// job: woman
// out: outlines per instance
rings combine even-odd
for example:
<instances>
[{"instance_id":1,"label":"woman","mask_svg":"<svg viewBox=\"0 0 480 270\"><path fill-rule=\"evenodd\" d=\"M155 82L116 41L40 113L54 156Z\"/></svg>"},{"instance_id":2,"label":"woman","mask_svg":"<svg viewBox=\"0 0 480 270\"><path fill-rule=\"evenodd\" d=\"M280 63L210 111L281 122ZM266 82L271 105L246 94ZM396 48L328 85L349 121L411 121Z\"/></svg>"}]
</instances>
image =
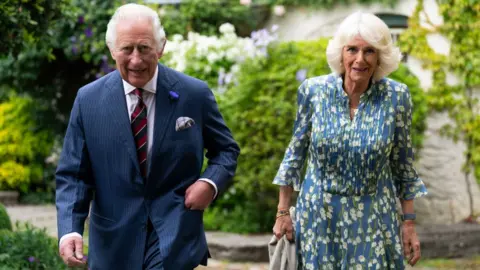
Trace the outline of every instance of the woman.
<instances>
[{"instance_id":1,"label":"woman","mask_svg":"<svg viewBox=\"0 0 480 270\"><path fill-rule=\"evenodd\" d=\"M408 86L385 77L397 68L401 58L399 50L393 46L389 30L384 22L372 14L354 13L344 20L327 48L327 60L334 73L305 80L298 89L298 110L294 128L294 133L278 172L273 182L280 186L280 191L277 217L273 230L278 239L286 233L289 240L295 236L299 269L405 269L404 257L413 266L420 258L420 245L415 231L413 199L427 194L426 188L413 167L413 153L410 134L412 107ZM288 210L293 189L300 192L296 204L295 231ZM402 209L401 224L396 209L396 197L400 198ZM301 171L308 152L308 159L305 178L301 180Z\"/></svg>"}]
</instances>

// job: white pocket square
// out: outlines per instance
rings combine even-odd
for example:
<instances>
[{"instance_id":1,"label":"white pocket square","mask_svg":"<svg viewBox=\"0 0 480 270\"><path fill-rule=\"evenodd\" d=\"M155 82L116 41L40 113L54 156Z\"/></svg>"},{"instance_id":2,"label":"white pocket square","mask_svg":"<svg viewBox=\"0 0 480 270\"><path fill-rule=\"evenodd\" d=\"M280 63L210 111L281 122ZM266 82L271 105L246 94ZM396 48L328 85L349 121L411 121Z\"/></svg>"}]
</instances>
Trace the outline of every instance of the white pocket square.
<instances>
[{"instance_id":1,"label":"white pocket square","mask_svg":"<svg viewBox=\"0 0 480 270\"><path fill-rule=\"evenodd\" d=\"M175 130L178 131L180 131L189 128L195 124L194 120L188 117L179 117L176 121L176 125Z\"/></svg>"}]
</instances>

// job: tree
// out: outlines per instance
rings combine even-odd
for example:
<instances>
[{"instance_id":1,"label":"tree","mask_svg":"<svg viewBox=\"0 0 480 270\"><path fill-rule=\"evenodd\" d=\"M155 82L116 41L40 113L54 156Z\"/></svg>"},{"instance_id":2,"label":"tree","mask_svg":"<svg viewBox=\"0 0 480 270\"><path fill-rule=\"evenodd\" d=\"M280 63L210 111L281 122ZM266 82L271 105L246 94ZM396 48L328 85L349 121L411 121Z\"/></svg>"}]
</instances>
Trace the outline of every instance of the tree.
<instances>
[{"instance_id":1,"label":"tree","mask_svg":"<svg viewBox=\"0 0 480 270\"><path fill-rule=\"evenodd\" d=\"M6 0L0 4L0 33L2 33L2 37L0 40L0 56L10 54L16 55L29 43L36 42L42 39L51 24L56 20L62 17L68 11L67 6L71 0L33 0L11 1Z\"/></svg>"},{"instance_id":2,"label":"tree","mask_svg":"<svg viewBox=\"0 0 480 270\"><path fill-rule=\"evenodd\" d=\"M39 115L38 119L42 124L49 127L57 134L63 135L71 108L78 89L82 86L113 70L114 66L105 43L105 33L108 22L115 9L123 3L133 1L96 1L68 0L69 6L63 10L60 18L49 24L42 37L38 42L32 42L24 43L21 51L16 55L11 54L0 59L0 99L5 101L7 90L12 89L19 94L33 97L40 106L50 108Z\"/></svg>"},{"instance_id":3,"label":"tree","mask_svg":"<svg viewBox=\"0 0 480 270\"><path fill-rule=\"evenodd\" d=\"M470 199L470 216L466 219L472 219L474 215L473 202L469 177L473 171L478 183L480 183L480 117L476 111L477 101L473 94L473 89L480 86L480 2L469 0L437 0L439 11L443 18L444 24L435 26L424 9L424 0L419 0L414 13L409 21L409 27L401 36L399 40L402 50L423 61L424 67L433 71L433 85L428 94L429 107L437 111L446 111L454 122L443 127L443 134L450 137L455 141L462 140L467 146L465 153L466 160L463 169ZM427 37L432 34L440 34L450 41L450 52L448 56L436 53L428 44ZM460 85L451 86L446 83L446 72L453 72L461 81Z\"/></svg>"}]
</instances>

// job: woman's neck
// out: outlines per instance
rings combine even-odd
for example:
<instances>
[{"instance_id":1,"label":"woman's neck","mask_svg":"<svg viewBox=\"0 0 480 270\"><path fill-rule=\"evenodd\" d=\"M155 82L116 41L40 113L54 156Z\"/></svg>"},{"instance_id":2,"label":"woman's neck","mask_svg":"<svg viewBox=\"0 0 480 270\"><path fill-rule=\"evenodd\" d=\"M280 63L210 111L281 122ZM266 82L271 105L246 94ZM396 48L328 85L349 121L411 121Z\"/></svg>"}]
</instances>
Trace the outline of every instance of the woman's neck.
<instances>
[{"instance_id":1,"label":"woman's neck","mask_svg":"<svg viewBox=\"0 0 480 270\"><path fill-rule=\"evenodd\" d=\"M345 91L349 96L354 95L360 95L366 91L369 88L370 84L370 80L362 81L358 82L352 81L347 78L344 79L344 84L343 86Z\"/></svg>"}]
</instances>

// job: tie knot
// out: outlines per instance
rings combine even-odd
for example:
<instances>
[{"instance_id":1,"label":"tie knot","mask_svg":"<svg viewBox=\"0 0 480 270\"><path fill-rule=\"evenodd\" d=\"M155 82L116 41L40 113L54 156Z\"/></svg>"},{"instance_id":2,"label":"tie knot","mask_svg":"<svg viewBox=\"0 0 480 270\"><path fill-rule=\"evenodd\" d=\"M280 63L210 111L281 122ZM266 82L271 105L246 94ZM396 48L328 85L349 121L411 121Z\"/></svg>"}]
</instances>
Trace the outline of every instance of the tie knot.
<instances>
[{"instance_id":1,"label":"tie knot","mask_svg":"<svg viewBox=\"0 0 480 270\"><path fill-rule=\"evenodd\" d=\"M136 88L133 90L134 96L135 94L138 98L142 98L142 95L144 90L140 88Z\"/></svg>"}]
</instances>

